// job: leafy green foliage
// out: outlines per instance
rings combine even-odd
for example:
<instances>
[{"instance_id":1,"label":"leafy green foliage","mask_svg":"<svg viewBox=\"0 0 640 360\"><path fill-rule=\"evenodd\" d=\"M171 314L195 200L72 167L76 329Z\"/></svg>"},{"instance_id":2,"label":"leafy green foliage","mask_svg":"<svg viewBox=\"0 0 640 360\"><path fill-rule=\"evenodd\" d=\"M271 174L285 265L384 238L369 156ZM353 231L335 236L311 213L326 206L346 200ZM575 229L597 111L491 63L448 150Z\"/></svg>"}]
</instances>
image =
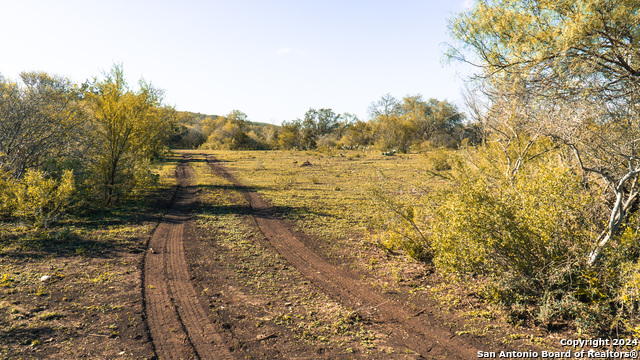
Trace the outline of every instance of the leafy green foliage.
<instances>
[{"instance_id":1,"label":"leafy green foliage","mask_svg":"<svg viewBox=\"0 0 640 360\"><path fill-rule=\"evenodd\" d=\"M373 103L369 110L372 117L376 147L383 150L395 149L401 152L407 152L413 147L419 148L421 144L426 143L428 147L455 147L461 139L456 139L457 134L461 134L463 116L455 106L445 101L439 101L435 99L423 100L421 95L405 97L401 102L386 94L380 101Z\"/></svg>"},{"instance_id":2,"label":"leafy green foliage","mask_svg":"<svg viewBox=\"0 0 640 360\"><path fill-rule=\"evenodd\" d=\"M349 149L354 149L363 148L374 144L373 125L369 122L358 120L347 126L342 137L339 142L340 146Z\"/></svg>"},{"instance_id":3,"label":"leafy green foliage","mask_svg":"<svg viewBox=\"0 0 640 360\"><path fill-rule=\"evenodd\" d=\"M478 137L474 127L462 124L463 116L455 106L445 101L439 101L435 99L423 100L421 96L406 96L401 103L388 94L379 101L373 104L370 109L372 120L363 122L355 115L347 113L337 115L331 108L309 109L302 118L283 122L281 126L250 122L245 114L236 110L225 116L208 116L183 112L178 114L178 124L174 129L170 144L174 147L180 147L227 150L278 149L310 150L319 148L328 149L365 149L373 145L383 150L394 150L405 152L412 150L427 151L436 148L456 148L464 138L470 143L477 143Z\"/></svg>"},{"instance_id":4,"label":"leafy green foliage","mask_svg":"<svg viewBox=\"0 0 640 360\"><path fill-rule=\"evenodd\" d=\"M137 180L149 170L142 168L148 159L161 153L171 133L171 117L161 109L161 91L142 81L139 91L135 92L129 89L121 67L115 66L105 79L94 84L87 95L92 114L92 133L94 141L90 148L91 175L90 179L101 194L105 204L109 205L141 183Z\"/></svg>"},{"instance_id":5,"label":"leafy green foliage","mask_svg":"<svg viewBox=\"0 0 640 360\"><path fill-rule=\"evenodd\" d=\"M0 218L10 218L13 214L15 210L16 204L16 193L15 184L16 180L11 178L6 172L0 171Z\"/></svg>"},{"instance_id":6,"label":"leafy green foliage","mask_svg":"<svg viewBox=\"0 0 640 360\"><path fill-rule=\"evenodd\" d=\"M601 314L597 308L603 298L580 296L592 292L606 292L598 283L586 281L589 271L583 255L589 251L591 239L596 227L593 216L594 198L582 185L582 179L556 157L547 154L524 162L516 172L511 171L512 164L500 150L500 146L491 143L483 147L465 149L452 163L452 169L442 174L450 183L449 187L430 195L428 201L434 210L430 219L425 225L434 255L433 262L444 273L482 278L481 292L488 300L507 305L515 322L527 318L550 328L555 323L579 319L585 321L591 314ZM590 321L590 331L597 330Z\"/></svg>"},{"instance_id":7,"label":"leafy green foliage","mask_svg":"<svg viewBox=\"0 0 640 360\"><path fill-rule=\"evenodd\" d=\"M407 96L401 102L386 94L382 99L372 104L369 110L371 117L370 121L361 121L354 115L347 113L340 115L336 114L330 109L309 109L303 120L299 119L283 123L278 136L277 146L284 149L301 149L306 150L318 148L363 149L373 145L382 150L394 150L402 152L428 150L435 148L454 148L465 138L473 138L473 143L477 142L472 131L462 124L463 116L455 106L445 101L439 101L435 99L423 100L421 95Z\"/></svg>"},{"instance_id":8,"label":"leafy green foliage","mask_svg":"<svg viewBox=\"0 0 640 360\"><path fill-rule=\"evenodd\" d=\"M252 149L262 149L268 147L264 140L257 136L255 126L251 125L246 114L238 110L233 110L232 112L223 117L207 118L203 123L203 130L205 135L208 134L207 140L201 147L205 149L245 150Z\"/></svg>"},{"instance_id":9,"label":"leafy green foliage","mask_svg":"<svg viewBox=\"0 0 640 360\"><path fill-rule=\"evenodd\" d=\"M635 210L640 197L639 179L640 169L636 146L640 132L640 114L638 108L640 52L638 53L640 26L640 2L624 0L597 0L561 1L541 0L527 1L505 0L477 1L470 10L459 15L451 22L452 35L476 57L470 60L460 51L452 49L451 56L474 62L482 70L477 78L484 80L485 92L490 100L491 115L501 113L509 117L519 118L520 129L548 136L569 147L582 171L597 178L610 193L604 202L608 207L609 219L606 228L593 240L595 247L588 255L588 264L595 264L605 248L624 228L623 224Z\"/></svg>"},{"instance_id":10,"label":"leafy green foliage","mask_svg":"<svg viewBox=\"0 0 640 360\"><path fill-rule=\"evenodd\" d=\"M0 217L4 219L19 218L38 227L44 227L68 210L71 198L80 206L98 202L90 201L100 197L103 204L109 205L120 198L138 194L142 189L152 186L158 178L149 171L150 159L159 157L164 151L171 135L176 132L177 113L172 109L161 106L162 91L141 80L138 92L128 89L121 66L115 66L102 81L86 82L81 87L64 78L37 72L21 74L22 85L0 78Z\"/></svg>"},{"instance_id":11,"label":"leafy green foliage","mask_svg":"<svg viewBox=\"0 0 640 360\"><path fill-rule=\"evenodd\" d=\"M16 206L15 215L22 218L30 220L37 226L42 226L46 227L48 223L57 219L63 212L67 211L75 190L75 183L73 173L67 169L59 180L45 177L41 171L28 171L21 184L19 184L16 199Z\"/></svg>"},{"instance_id":12,"label":"leafy green foliage","mask_svg":"<svg viewBox=\"0 0 640 360\"><path fill-rule=\"evenodd\" d=\"M318 110L310 108L306 113L303 120L297 119L293 121L283 123L278 139L278 147L285 149L302 149L309 150L319 147L335 148L345 129L354 116L349 114L341 115L334 113L332 109L324 108Z\"/></svg>"},{"instance_id":13,"label":"leafy green foliage","mask_svg":"<svg viewBox=\"0 0 640 360\"><path fill-rule=\"evenodd\" d=\"M467 173L456 184L455 189L442 194L442 202L437 208L430 227L432 245L436 255L434 259L435 264L444 271L483 275L498 279L506 276L526 282L519 290L537 292L549 286L549 277L539 273L543 269L557 269L575 261L574 257L584 252L589 240L589 220L583 210L591 205L592 200L582 189L579 179L566 168L555 164L542 164L539 168L524 171L517 176L512 183L491 183L484 179Z\"/></svg>"},{"instance_id":14,"label":"leafy green foliage","mask_svg":"<svg viewBox=\"0 0 640 360\"><path fill-rule=\"evenodd\" d=\"M613 240L614 244L603 253L601 263L589 267L585 255L591 251L593 234L599 232L603 220L597 200L600 194L596 188L585 188L581 174L576 174L564 160L563 152L541 139L530 144L524 136L520 139L524 147L512 146L507 147L490 140L486 145L453 151L442 150L429 154L432 168L428 171L445 182L440 186L422 189L418 179L411 183L395 181L382 177L371 193L379 212L379 245L391 251L398 249L415 258L432 262L442 273L451 275L472 287L488 301L503 305L514 324L526 321L551 329L568 325L588 334L608 334L614 327L622 332L640 329L637 308L639 302L638 281L640 277L639 255L640 221L636 215L625 225L625 230ZM442 162L448 165L437 169ZM519 158L520 165L513 167Z\"/></svg>"},{"instance_id":15,"label":"leafy green foliage","mask_svg":"<svg viewBox=\"0 0 640 360\"><path fill-rule=\"evenodd\" d=\"M203 123L210 118L205 115L182 111L178 111L171 109L175 118L172 131L168 144L170 148L185 149L193 149L197 148L205 142L207 138L203 129Z\"/></svg>"},{"instance_id":16,"label":"leafy green foliage","mask_svg":"<svg viewBox=\"0 0 640 360\"><path fill-rule=\"evenodd\" d=\"M288 122L284 121L282 125L280 133L278 137L277 143L279 148L286 149L301 149L301 140L299 135L301 129L301 125L300 121L296 121Z\"/></svg>"},{"instance_id":17,"label":"leafy green foliage","mask_svg":"<svg viewBox=\"0 0 640 360\"><path fill-rule=\"evenodd\" d=\"M448 159L453 168L439 173L450 185L423 197L422 202L433 210L415 223L428 235L428 243L433 254L433 262L439 270L477 284L479 292L488 300L506 306L513 322L530 321L548 328L570 323L580 332L606 334L614 329L634 331L640 319L636 310L639 299L637 283L640 273L638 264L640 229L637 215L625 225L625 230L612 241L616 244L604 252L600 263L588 266L585 255L591 251L593 234L598 232L603 221L597 202L599 192L585 188L582 177L574 173L562 159L561 152L544 150L549 144L537 143L526 148L540 155L529 157L513 149L512 155L524 159L517 171L513 171L513 163L498 144L489 142L486 146L458 151Z\"/></svg>"},{"instance_id":18,"label":"leafy green foliage","mask_svg":"<svg viewBox=\"0 0 640 360\"><path fill-rule=\"evenodd\" d=\"M45 227L53 221L58 220L60 216L69 210L71 202L75 194L75 181L73 173L69 170L65 171L59 179L48 177L40 170L29 170L21 180L10 179L5 175L0 180L0 199L2 203L0 210L0 215L5 218L14 217L27 221L37 227Z\"/></svg>"},{"instance_id":19,"label":"leafy green foliage","mask_svg":"<svg viewBox=\"0 0 640 360\"><path fill-rule=\"evenodd\" d=\"M452 152L440 149L442 150L431 151L425 155L428 157L431 168L429 170L437 172L441 172L443 171L450 170L452 166L450 162L451 153Z\"/></svg>"},{"instance_id":20,"label":"leafy green foliage","mask_svg":"<svg viewBox=\"0 0 640 360\"><path fill-rule=\"evenodd\" d=\"M302 136L302 147L306 149L311 149L316 148L319 142L326 138L340 128L342 116L336 114L330 109L323 108L318 110L313 109L309 109L305 114L304 120L302 122L301 134Z\"/></svg>"},{"instance_id":21,"label":"leafy green foliage","mask_svg":"<svg viewBox=\"0 0 640 360\"><path fill-rule=\"evenodd\" d=\"M640 55L636 50L640 44L638 37L640 14L640 5L637 1L617 0L539 0L529 1L507 0L480 0L468 11L460 14L450 22L452 35L474 54L486 71L484 75L494 79L498 77L527 82L528 87L558 95L569 94L576 91L597 96L604 92L610 97L623 102L632 98L629 88L637 88L637 67L640 62ZM461 56L461 52L451 49L452 57Z\"/></svg>"}]
</instances>

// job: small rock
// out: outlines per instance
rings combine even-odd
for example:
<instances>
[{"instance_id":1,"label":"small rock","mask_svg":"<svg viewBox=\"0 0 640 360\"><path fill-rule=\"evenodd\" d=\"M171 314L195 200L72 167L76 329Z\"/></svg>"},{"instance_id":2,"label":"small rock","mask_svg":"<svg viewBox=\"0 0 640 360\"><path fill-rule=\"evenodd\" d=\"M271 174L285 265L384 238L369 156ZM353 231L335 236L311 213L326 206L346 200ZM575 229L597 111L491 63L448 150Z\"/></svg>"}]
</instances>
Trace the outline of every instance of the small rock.
<instances>
[{"instance_id":1,"label":"small rock","mask_svg":"<svg viewBox=\"0 0 640 360\"><path fill-rule=\"evenodd\" d=\"M259 341L265 340L267 339L274 338L277 336L274 334L267 334L269 335L264 334L260 334L256 336L256 340Z\"/></svg>"},{"instance_id":2,"label":"small rock","mask_svg":"<svg viewBox=\"0 0 640 360\"><path fill-rule=\"evenodd\" d=\"M312 165L308 160L306 161L299 166L303 167L308 166L312 166Z\"/></svg>"},{"instance_id":3,"label":"small rock","mask_svg":"<svg viewBox=\"0 0 640 360\"><path fill-rule=\"evenodd\" d=\"M122 351L117 354L121 356L126 354L126 352L124 351Z\"/></svg>"},{"instance_id":4,"label":"small rock","mask_svg":"<svg viewBox=\"0 0 640 360\"><path fill-rule=\"evenodd\" d=\"M45 275L41 277L40 280L42 282L48 282L51 278L51 276Z\"/></svg>"}]
</instances>

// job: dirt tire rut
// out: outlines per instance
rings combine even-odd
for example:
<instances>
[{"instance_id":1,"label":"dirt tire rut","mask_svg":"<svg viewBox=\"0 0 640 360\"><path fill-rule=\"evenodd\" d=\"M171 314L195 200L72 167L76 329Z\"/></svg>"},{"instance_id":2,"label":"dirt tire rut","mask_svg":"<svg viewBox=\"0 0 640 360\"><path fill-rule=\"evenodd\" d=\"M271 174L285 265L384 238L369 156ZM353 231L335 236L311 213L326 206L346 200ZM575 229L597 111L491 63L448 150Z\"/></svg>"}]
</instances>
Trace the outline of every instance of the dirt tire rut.
<instances>
[{"instance_id":1,"label":"dirt tire rut","mask_svg":"<svg viewBox=\"0 0 640 360\"><path fill-rule=\"evenodd\" d=\"M190 187L190 180L193 176L193 170L188 164L189 157L184 157L175 172L179 183L171 207L152 235L144 262L144 292L146 319L157 356L162 359L234 359L224 344L221 336L217 333L206 312L199 302L197 295L188 273L183 246L185 225L191 220L190 213L192 206L196 199L195 189Z\"/></svg>"},{"instance_id":2,"label":"dirt tire rut","mask_svg":"<svg viewBox=\"0 0 640 360\"><path fill-rule=\"evenodd\" d=\"M461 359L476 358L478 349L476 345L471 345L469 339L464 339L437 325L437 320L426 312L417 313L405 309L406 304L382 295L355 279L353 275L333 265L310 249L296 236L288 223L274 216L274 208L256 192L244 186L219 162L210 155L207 160L212 170L225 178L244 191L252 209L254 217L262 232L279 253L300 271L306 277L331 297L340 302L344 306L367 314L372 320L380 323L392 333L395 340L424 357L434 358Z\"/></svg>"}]
</instances>

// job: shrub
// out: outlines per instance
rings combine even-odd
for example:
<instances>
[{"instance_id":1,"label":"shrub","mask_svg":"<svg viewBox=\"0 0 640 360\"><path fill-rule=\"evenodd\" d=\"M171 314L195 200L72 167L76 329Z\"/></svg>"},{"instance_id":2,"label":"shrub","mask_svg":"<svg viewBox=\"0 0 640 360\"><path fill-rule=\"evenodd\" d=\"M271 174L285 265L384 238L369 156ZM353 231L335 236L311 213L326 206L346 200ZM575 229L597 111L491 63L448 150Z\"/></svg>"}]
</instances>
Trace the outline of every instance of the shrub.
<instances>
[{"instance_id":1,"label":"shrub","mask_svg":"<svg viewBox=\"0 0 640 360\"><path fill-rule=\"evenodd\" d=\"M15 210L16 202L16 183L7 173L0 170L0 218L10 218L13 214Z\"/></svg>"},{"instance_id":2,"label":"shrub","mask_svg":"<svg viewBox=\"0 0 640 360\"><path fill-rule=\"evenodd\" d=\"M94 159L92 166L87 167L85 173L78 177L79 194L88 201L82 205L92 207L105 205L103 199L107 197L106 189L110 189L110 193L108 196L111 200L109 205L117 204L121 202L138 198L146 193L150 190L157 188L159 181L159 175L153 173L151 160L147 158L135 156L131 154L126 154L121 157L120 163L122 166L118 171L113 178L113 185L109 187L109 166L100 159Z\"/></svg>"},{"instance_id":3,"label":"shrub","mask_svg":"<svg viewBox=\"0 0 640 360\"><path fill-rule=\"evenodd\" d=\"M449 159L451 155L451 151L445 150L440 149L440 150L431 151L426 154L429 160L429 166L432 168L428 170L439 172L440 171L446 171L451 169L451 165Z\"/></svg>"},{"instance_id":4,"label":"shrub","mask_svg":"<svg viewBox=\"0 0 640 360\"><path fill-rule=\"evenodd\" d=\"M586 259L603 219L597 217L595 194L583 187L583 180L555 153L549 151L526 162L516 169L501 157L500 149L492 145L462 150L455 153L441 151L430 154L430 172L448 180L446 187L435 187L419 196L412 196L387 180L381 181L373 192L381 214L380 244L386 249L403 249L411 256L424 260L432 260L439 271L458 277L462 281L473 281L469 286L477 286L476 290L488 301L504 305L513 321L518 322L526 320L548 328L573 324L579 332L604 333L611 331L610 324L623 324L628 329L634 329L636 315L630 312L640 306L638 291L640 267L637 263L640 220L635 225L627 224L627 230L603 256L602 264L592 267L587 266ZM440 160L446 160L447 166L437 166Z\"/></svg>"},{"instance_id":5,"label":"shrub","mask_svg":"<svg viewBox=\"0 0 640 360\"><path fill-rule=\"evenodd\" d=\"M591 245L593 226L586 210L593 205L593 199L582 187L580 179L565 166L548 161L540 161L535 166L523 169L512 179L502 181L468 173L459 177L455 187L440 195L441 204L435 210L434 218L429 227L434 254L434 263L443 272L456 274L479 275L487 280L483 292L489 300L509 305L534 305L533 317L540 323L548 325L555 321L576 315L579 311L577 301L581 290L594 289L593 284L583 281L587 270L583 260Z\"/></svg>"},{"instance_id":6,"label":"shrub","mask_svg":"<svg viewBox=\"0 0 640 360\"><path fill-rule=\"evenodd\" d=\"M431 257L431 250L424 224L425 217L424 208L408 188L406 183L396 183L379 172L378 182L370 184L368 191L372 201L372 206L376 207L378 216L374 220L374 226L380 230L377 239L378 246L388 251L401 250L411 257L419 260L428 261Z\"/></svg>"},{"instance_id":7,"label":"shrub","mask_svg":"<svg viewBox=\"0 0 640 360\"><path fill-rule=\"evenodd\" d=\"M13 210L13 215L20 218L31 222L37 227L46 227L51 222L56 220L67 210L75 190L75 180L72 172L68 170L57 180L46 176L42 171L34 170L29 170L21 181L15 184L13 188L14 190L13 199L15 206Z\"/></svg>"},{"instance_id":8,"label":"shrub","mask_svg":"<svg viewBox=\"0 0 640 360\"><path fill-rule=\"evenodd\" d=\"M598 182L590 182L586 188L584 178L572 170L571 164L564 161L562 150L545 140L531 144L530 152L502 147L494 142L482 146L465 148L454 153L441 152L431 155L430 173L446 180L447 186L433 187L419 195L412 194L400 184L383 177L373 188L371 193L379 212L379 244L386 249L401 249L415 258L433 262L440 272L456 277L467 286L471 286L488 301L502 305L513 322L529 321L549 329L571 326L581 333L607 335L615 333L640 335L640 211L627 219L622 232L611 240L611 246L605 249L599 262L591 266L587 265L587 257L606 221L602 216L603 197L598 191ZM438 157L445 159L450 168L436 166Z\"/></svg>"},{"instance_id":9,"label":"shrub","mask_svg":"<svg viewBox=\"0 0 640 360\"><path fill-rule=\"evenodd\" d=\"M519 174L513 184L502 184L498 187L480 179L466 179L459 183L455 189L442 198L442 203L437 209L431 228L433 245L436 251L436 264L449 271L476 273L486 275L514 272L520 274L531 274L539 268L554 267L568 260L567 258L589 245L588 221L583 210L592 203L591 198L582 190L580 180L566 168L559 166L548 166Z\"/></svg>"}]
</instances>

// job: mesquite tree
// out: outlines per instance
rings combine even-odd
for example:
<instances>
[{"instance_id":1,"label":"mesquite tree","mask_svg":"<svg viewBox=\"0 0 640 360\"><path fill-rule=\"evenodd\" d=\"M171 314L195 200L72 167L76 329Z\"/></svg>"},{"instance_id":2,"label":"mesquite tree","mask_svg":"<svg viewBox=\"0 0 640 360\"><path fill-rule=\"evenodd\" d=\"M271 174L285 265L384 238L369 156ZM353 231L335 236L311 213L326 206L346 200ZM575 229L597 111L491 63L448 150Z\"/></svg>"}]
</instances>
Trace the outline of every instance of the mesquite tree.
<instances>
[{"instance_id":1,"label":"mesquite tree","mask_svg":"<svg viewBox=\"0 0 640 360\"><path fill-rule=\"evenodd\" d=\"M596 240L587 260L588 264L593 265L609 241L620 229L638 199L638 178L640 174L640 158L636 150L640 139L640 116L638 112L640 87L640 2L625 0L481 0L470 10L457 16L451 23L451 32L474 56L467 57L463 49L450 51L451 56L478 65L482 70L478 78L494 90L488 92L489 98L507 97L510 111L521 121L522 130L549 136L570 147L579 165L585 172L599 176L605 183L613 197L607 227Z\"/></svg>"},{"instance_id":2,"label":"mesquite tree","mask_svg":"<svg viewBox=\"0 0 640 360\"><path fill-rule=\"evenodd\" d=\"M38 169L45 163L69 153L81 129L83 114L79 105L79 92L76 86L67 79L40 72L21 73L22 86L0 77L0 170L8 173L14 178L20 178L30 169Z\"/></svg>"},{"instance_id":3,"label":"mesquite tree","mask_svg":"<svg viewBox=\"0 0 640 360\"><path fill-rule=\"evenodd\" d=\"M143 82L137 92L128 88L121 66L114 66L110 73L105 74L105 78L92 84L87 93L87 98L91 112L92 133L95 139L91 148L91 159L96 179L106 205L110 204L117 199L119 193L128 187L135 181L134 172L141 162L159 153L171 131L170 119L160 106L162 92Z\"/></svg>"}]
</instances>

